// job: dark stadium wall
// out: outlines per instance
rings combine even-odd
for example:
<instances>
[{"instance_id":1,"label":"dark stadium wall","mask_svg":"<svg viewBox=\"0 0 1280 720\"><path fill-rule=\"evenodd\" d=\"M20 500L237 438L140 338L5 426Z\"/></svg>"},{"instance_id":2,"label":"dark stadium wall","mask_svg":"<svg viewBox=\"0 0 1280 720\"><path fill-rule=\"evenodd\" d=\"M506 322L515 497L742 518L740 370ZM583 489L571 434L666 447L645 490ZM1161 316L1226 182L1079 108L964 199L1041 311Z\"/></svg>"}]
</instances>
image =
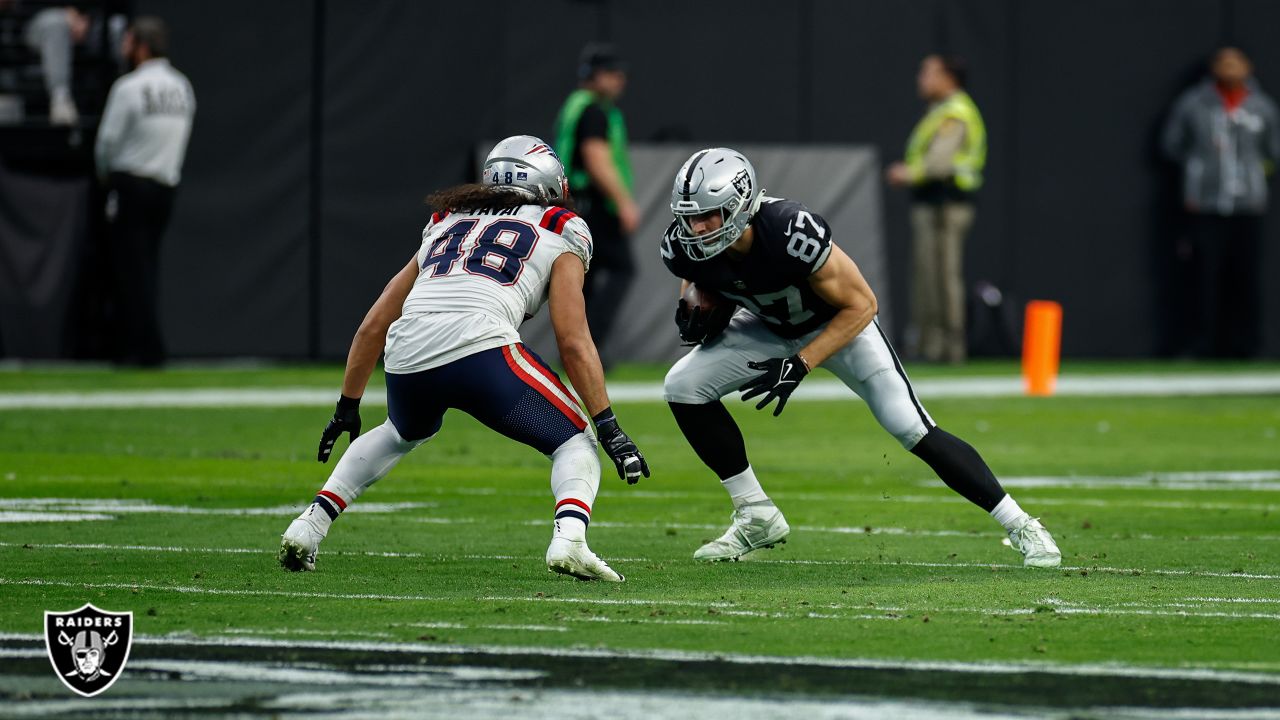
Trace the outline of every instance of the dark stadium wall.
<instances>
[{"instance_id":1,"label":"dark stadium wall","mask_svg":"<svg viewBox=\"0 0 1280 720\"><path fill-rule=\"evenodd\" d=\"M307 272L310 249L307 233L309 169L308 160L312 3L263 3L241 0L214 3L138 0L135 10L165 17L171 25L172 63L189 76L197 95L197 113L172 220L162 250L162 321L169 350L177 357L261 356L266 357L306 357L309 318Z\"/></svg>"},{"instance_id":2,"label":"dark stadium wall","mask_svg":"<svg viewBox=\"0 0 1280 720\"><path fill-rule=\"evenodd\" d=\"M876 146L884 163L899 157L922 107L913 87L920 57L938 48L969 58L972 94L984 112L991 141L987 179L967 254L967 278L990 280L1016 302L1038 297L1065 304L1064 352L1069 356L1146 356L1161 350L1181 297L1170 253L1178 228L1169 169L1155 153L1155 135L1170 104L1216 44L1235 41L1252 54L1262 85L1280 94L1280 49L1267 37L1280 23L1280 3L1263 0L1081 0L1069 3L1010 0L847 0L656 2L553 0L536 3L306 2L268 3L156 0L138 5L168 18L174 29L175 63L193 78L200 104L176 217L165 251L167 328L178 356L249 355L341 358L366 307L415 250L426 213L421 201L430 190L469 179L475 140L520 132L547 133L563 97L573 87L576 52L587 39L612 39L630 59L631 80L623 105L633 138L701 143L850 143ZM909 259L905 196L887 190L885 209L895 323L905 320ZM1268 355L1280 354L1280 288L1269 287L1265 311ZM1280 266L1280 244L1270 240L1266 267ZM636 253L650 252L654 239L636 238ZM1280 232L1273 216L1268 238Z\"/></svg>"}]
</instances>

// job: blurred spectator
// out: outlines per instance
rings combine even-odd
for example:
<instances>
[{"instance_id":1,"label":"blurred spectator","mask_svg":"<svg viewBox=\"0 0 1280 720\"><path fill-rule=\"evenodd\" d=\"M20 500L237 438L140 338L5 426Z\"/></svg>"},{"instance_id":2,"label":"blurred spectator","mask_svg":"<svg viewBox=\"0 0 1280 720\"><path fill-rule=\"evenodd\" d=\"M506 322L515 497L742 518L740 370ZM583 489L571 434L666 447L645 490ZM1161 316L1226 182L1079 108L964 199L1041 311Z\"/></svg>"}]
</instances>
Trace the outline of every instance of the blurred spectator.
<instances>
[{"instance_id":1,"label":"blurred spectator","mask_svg":"<svg viewBox=\"0 0 1280 720\"><path fill-rule=\"evenodd\" d=\"M627 80L625 64L615 48L606 44L590 44L582 50L578 70L580 88L569 95L556 120L554 134L555 149L566 166L572 195L578 212L588 224L594 238L594 253L591 271L586 277L584 290L589 324L597 345L605 345L621 304L634 278L635 268L629 245L630 236L638 228L639 214L632 196L633 181L628 153L627 134L622 112L615 103L623 93Z\"/></svg>"},{"instance_id":2,"label":"blurred spectator","mask_svg":"<svg viewBox=\"0 0 1280 720\"><path fill-rule=\"evenodd\" d=\"M133 70L117 80L110 90L94 153L99 177L107 185L107 229L108 255L111 259L112 290L117 361L130 365L153 366L163 363L164 349L160 331L158 308L160 242L169 219L195 111L195 96L188 79L168 62L168 31L163 21L153 17L139 17L125 33L122 51Z\"/></svg>"},{"instance_id":3,"label":"blurred spectator","mask_svg":"<svg viewBox=\"0 0 1280 720\"><path fill-rule=\"evenodd\" d=\"M91 23L89 16L75 7L56 7L43 10L33 16L25 31L25 41L30 48L40 54L45 83L50 99L49 119L52 124L63 125L75 125L78 121L79 115L71 91L73 51L75 45L83 42L88 34Z\"/></svg>"},{"instance_id":4,"label":"blurred spectator","mask_svg":"<svg viewBox=\"0 0 1280 720\"><path fill-rule=\"evenodd\" d=\"M1231 46L1218 49L1210 63L1211 76L1183 93L1176 102L1162 133L1162 150L1183 169L1183 203L1188 213L1193 282L1190 351L1201 357L1252 357L1258 353L1260 341L1260 291L1262 220L1268 204L1267 179L1280 155L1280 125L1276 106L1251 77L1252 67L1244 52Z\"/></svg>"},{"instance_id":5,"label":"blurred spectator","mask_svg":"<svg viewBox=\"0 0 1280 720\"><path fill-rule=\"evenodd\" d=\"M904 161L891 164L886 174L890 184L912 188L911 220L913 239L912 337L919 355L929 361L963 362L966 357L963 258L964 241L974 220L973 194L981 187L987 147L985 127L978 109L965 90L966 69L962 59L951 56L929 55L922 61L917 79L919 95L930 104L927 111L909 138Z\"/></svg>"}]
</instances>

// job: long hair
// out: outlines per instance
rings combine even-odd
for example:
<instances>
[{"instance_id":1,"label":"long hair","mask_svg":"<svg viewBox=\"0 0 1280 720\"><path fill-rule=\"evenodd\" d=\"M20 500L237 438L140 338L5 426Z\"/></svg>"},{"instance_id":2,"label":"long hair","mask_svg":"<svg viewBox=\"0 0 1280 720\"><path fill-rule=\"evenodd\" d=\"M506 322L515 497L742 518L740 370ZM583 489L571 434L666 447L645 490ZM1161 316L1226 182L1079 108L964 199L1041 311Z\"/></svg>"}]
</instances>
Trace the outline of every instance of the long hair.
<instances>
[{"instance_id":1,"label":"long hair","mask_svg":"<svg viewBox=\"0 0 1280 720\"><path fill-rule=\"evenodd\" d=\"M433 193L426 198L425 203L436 211L460 212L458 211L501 210L527 205L539 205L560 207L573 211L575 207L571 199L544 201L505 187L471 183L452 187Z\"/></svg>"}]
</instances>

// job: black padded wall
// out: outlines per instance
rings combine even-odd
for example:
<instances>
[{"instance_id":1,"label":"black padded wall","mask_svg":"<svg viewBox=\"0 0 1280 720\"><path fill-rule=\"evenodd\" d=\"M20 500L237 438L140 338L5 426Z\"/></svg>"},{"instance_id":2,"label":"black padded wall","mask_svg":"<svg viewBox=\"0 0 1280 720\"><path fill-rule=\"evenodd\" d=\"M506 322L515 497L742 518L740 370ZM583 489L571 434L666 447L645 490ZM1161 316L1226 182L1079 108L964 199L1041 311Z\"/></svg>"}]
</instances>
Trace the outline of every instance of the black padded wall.
<instances>
[{"instance_id":1,"label":"black padded wall","mask_svg":"<svg viewBox=\"0 0 1280 720\"><path fill-rule=\"evenodd\" d=\"M991 141L986 183L967 254L968 278L993 282L1014 299L1050 298L1066 306L1064 351L1075 356L1143 356L1166 349L1184 299L1172 254L1180 230L1171 172L1155 152L1155 135L1173 97L1198 75L1205 56L1220 42L1237 42L1253 55L1262 85L1280 93L1280 52L1269 36L1280 23L1280 5L1269 0L1160 0L1052 2L1048 0L846 0L655 2L608 0L493 1L464 4L315 0L263 3L139 2L139 6L169 18L174 30L174 61L195 83L200 105L174 224L165 248L165 322L175 354L341 358L364 310L415 249L426 213L421 200L433 189L470 179L475 141L521 132L548 134L556 111L575 81L575 55L588 39L614 39L630 60L632 81L622 103L633 138L697 143L849 143L875 146L884 164L898 158L923 108L914 91L919 58L936 49L968 57L972 92L984 113ZM891 279L886 299L899 327L906 317L910 252L904 194L884 192ZM1280 354L1280 289L1267 288L1267 353ZM1271 222L1266 263L1272 275L1280 259ZM651 252L655 238L636 238L637 252Z\"/></svg>"}]
</instances>

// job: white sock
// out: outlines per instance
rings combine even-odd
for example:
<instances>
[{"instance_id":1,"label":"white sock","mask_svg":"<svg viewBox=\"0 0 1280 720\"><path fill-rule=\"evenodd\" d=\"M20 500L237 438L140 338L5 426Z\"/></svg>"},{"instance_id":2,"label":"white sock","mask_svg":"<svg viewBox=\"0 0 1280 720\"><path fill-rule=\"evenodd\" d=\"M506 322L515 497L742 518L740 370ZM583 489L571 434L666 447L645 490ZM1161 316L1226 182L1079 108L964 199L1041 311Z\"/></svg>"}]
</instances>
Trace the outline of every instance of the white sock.
<instances>
[{"instance_id":1,"label":"white sock","mask_svg":"<svg viewBox=\"0 0 1280 720\"><path fill-rule=\"evenodd\" d=\"M321 534L326 534L333 521L372 484L387 474L404 455L430 438L417 441L403 440L389 420L381 425L358 437L341 457L330 476L311 504L300 517L308 519Z\"/></svg>"},{"instance_id":2,"label":"white sock","mask_svg":"<svg viewBox=\"0 0 1280 720\"><path fill-rule=\"evenodd\" d=\"M565 442L552 453L551 489L555 499L553 536L578 541L584 541L600 481L600 466L595 441L584 433L575 436Z\"/></svg>"},{"instance_id":3,"label":"white sock","mask_svg":"<svg viewBox=\"0 0 1280 720\"><path fill-rule=\"evenodd\" d=\"M1028 514L1019 507L1018 503L1007 493L990 513L992 517L1004 527L1006 531L1011 531L1021 525L1028 518Z\"/></svg>"},{"instance_id":4,"label":"white sock","mask_svg":"<svg viewBox=\"0 0 1280 720\"><path fill-rule=\"evenodd\" d=\"M721 480L722 485L730 495L735 509L747 504L770 500L762 488L749 464L744 471L728 478Z\"/></svg>"}]
</instances>

